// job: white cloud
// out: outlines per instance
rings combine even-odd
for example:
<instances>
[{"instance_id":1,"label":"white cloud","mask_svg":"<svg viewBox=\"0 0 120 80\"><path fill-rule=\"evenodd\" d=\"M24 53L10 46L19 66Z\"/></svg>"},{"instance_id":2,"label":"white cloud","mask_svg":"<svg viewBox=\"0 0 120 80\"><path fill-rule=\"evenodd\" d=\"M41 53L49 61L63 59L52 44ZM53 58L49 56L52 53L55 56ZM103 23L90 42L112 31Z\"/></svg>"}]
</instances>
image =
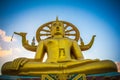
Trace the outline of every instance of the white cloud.
<instances>
[{"instance_id":1,"label":"white cloud","mask_svg":"<svg viewBox=\"0 0 120 80\"><path fill-rule=\"evenodd\" d=\"M16 39L13 39L13 42L11 44L11 38L13 37L7 36L5 31L0 29L0 57L2 57L12 54L13 52L17 52L21 51L17 48L15 48L15 46L13 44Z\"/></svg>"},{"instance_id":2,"label":"white cloud","mask_svg":"<svg viewBox=\"0 0 120 80\"><path fill-rule=\"evenodd\" d=\"M11 48L7 50L2 49L2 47L0 47L0 57L4 57L12 54L13 53L18 53L22 52L20 48Z\"/></svg>"},{"instance_id":3,"label":"white cloud","mask_svg":"<svg viewBox=\"0 0 120 80\"><path fill-rule=\"evenodd\" d=\"M10 42L12 37L11 36L7 36L5 31L4 31L0 29L0 35L2 40L6 42ZM13 40L15 40L14 38Z\"/></svg>"},{"instance_id":4,"label":"white cloud","mask_svg":"<svg viewBox=\"0 0 120 80\"><path fill-rule=\"evenodd\" d=\"M0 57L5 57L3 56L10 55L12 53L12 49L7 50L3 50L1 46L0 48Z\"/></svg>"}]
</instances>

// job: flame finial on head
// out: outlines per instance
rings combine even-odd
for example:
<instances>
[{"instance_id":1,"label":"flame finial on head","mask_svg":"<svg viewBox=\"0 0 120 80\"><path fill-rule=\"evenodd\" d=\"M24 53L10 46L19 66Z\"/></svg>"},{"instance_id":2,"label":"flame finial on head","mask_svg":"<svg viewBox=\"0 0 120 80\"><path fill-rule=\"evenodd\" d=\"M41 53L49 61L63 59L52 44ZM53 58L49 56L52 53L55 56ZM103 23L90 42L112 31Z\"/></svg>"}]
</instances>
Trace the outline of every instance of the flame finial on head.
<instances>
[{"instance_id":1,"label":"flame finial on head","mask_svg":"<svg viewBox=\"0 0 120 80\"><path fill-rule=\"evenodd\" d=\"M59 22L58 17L57 15L56 18L56 22Z\"/></svg>"}]
</instances>

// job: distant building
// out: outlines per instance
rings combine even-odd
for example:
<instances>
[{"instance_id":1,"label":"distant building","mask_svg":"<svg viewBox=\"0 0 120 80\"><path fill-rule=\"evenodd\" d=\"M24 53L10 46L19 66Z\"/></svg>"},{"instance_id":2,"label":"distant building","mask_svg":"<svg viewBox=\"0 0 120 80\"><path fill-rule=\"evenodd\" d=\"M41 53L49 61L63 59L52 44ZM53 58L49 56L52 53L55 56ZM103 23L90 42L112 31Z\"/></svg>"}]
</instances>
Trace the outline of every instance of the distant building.
<instances>
[{"instance_id":1,"label":"distant building","mask_svg":"<svg viewBox=\"0 0 120 80\"><path fill-rule=\"evenodd\" d=\"M120 72L120 62L116 62L117 68L118 68L118 72Z\"/></svg>"}]
</instances>

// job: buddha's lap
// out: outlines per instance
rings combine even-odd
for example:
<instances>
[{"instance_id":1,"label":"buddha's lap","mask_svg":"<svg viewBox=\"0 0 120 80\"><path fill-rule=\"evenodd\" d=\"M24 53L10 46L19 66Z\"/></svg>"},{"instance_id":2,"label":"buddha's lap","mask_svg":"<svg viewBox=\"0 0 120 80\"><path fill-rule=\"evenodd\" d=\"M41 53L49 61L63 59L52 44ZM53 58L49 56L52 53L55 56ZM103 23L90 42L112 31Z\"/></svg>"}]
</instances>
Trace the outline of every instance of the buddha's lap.
<instances>
[{"instance_id":1,"label":"buddha's lap","mask_svg":"<svg viewBox=\"0 0 120 80\"><path fill-rule=\"evenodd\" d=\"M115 68L116 67L115 63L109 60L105 60L101 61L97 60L92 60L86 59L88 60L82 60L78 61L68 62L54 63L50 63L44 62L45 63L39 62L29 62L25 64L25 65L20 68L23 69L35 69L35 68L37 69L50 68L48 69L53 68L66 68L64 69L70 68L68 69L73 68L83 68L81 69L88 68L98 68L96 67L101 68L107 67L106 68L110 67L111 68Z\"/></svg>"}]
</instances>

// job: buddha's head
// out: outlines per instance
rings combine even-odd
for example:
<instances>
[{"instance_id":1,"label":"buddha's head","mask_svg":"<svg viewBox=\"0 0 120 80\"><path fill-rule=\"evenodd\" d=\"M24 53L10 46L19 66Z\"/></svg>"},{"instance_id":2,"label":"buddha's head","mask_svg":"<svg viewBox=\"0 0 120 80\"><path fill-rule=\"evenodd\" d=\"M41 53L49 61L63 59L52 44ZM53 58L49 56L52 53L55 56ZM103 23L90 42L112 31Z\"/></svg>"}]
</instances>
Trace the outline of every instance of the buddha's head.
<instances>
[{"instance_id":1,"label":"buddha's head","mask_svg":"<svg viewBox=\"0 0 120 80\"><path fill-rule=\"evenodd\" d=\"M56 35L60 35L64 36L64 31L65 33L64 29L64 25L63 22L59 21L58 18L59 17L56 17L56 21L52 23L51 28L51 34L52 36Z\"/></svg>"}]
</instances>

